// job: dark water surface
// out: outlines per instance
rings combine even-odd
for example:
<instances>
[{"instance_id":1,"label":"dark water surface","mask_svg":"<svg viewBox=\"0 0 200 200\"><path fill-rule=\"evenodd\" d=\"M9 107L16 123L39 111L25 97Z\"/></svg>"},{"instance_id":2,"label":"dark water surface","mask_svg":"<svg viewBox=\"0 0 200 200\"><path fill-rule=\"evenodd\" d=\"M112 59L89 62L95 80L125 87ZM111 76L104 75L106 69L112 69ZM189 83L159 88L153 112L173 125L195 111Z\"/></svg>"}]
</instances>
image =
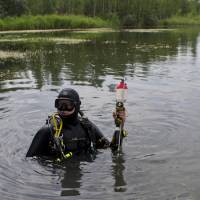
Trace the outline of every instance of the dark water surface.
<instances>
[{"instance_id":1,"label":"dark water surface","mask_svg":"<svg viewBox=\"0 0 200 200\"><path fill-rule=\"evenodd\" d=\"M16 34L0 34L0 125L1 129L0 144L0 198L4 200L67 199L93 199L160 200L200 200L200 194L200 103L200 39L199 30L141 31L136 32L74 33L63 32L59 33ZM48 114L54 112L54 100L60 90L65 87L71 87L77 90L80 94L82 102L82 108L87 116L98 125L107 137L111 139L114 128L112 117L112 112L115 106L115 94L112 88L122 77L126 77L129 88L129 94L127 104L128 116L126 125L129 135L124 143L122 156L114 157L110 150L101 150L93 162L83 161L71 161L61 165L46 161L34 159L25 159L25 155L35 133L43 125ZM65 41L66 38L85 39L85 42L69 44ZM47 38L54 38L48 42Z\"/></svg>"}]
</instances>

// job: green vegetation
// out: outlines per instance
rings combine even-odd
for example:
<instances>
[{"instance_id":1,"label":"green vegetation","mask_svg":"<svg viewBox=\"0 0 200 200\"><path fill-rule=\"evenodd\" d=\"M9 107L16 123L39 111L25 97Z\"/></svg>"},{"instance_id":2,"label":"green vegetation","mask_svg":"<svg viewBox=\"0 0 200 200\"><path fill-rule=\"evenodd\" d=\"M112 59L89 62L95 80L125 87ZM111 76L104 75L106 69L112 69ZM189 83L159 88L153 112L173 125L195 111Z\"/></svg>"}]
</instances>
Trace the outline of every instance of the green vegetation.
<instances>
[{"instance_id":1,"label":"green vegetation","mask_svg":"<svg viewBox=\"0 0 200 200\"><path fill-rule=\"evenodd\" d=\"M200 15L194 15L196 16L188 15L186 16L172 16L171 18L161 21L160 24L164 26L182 26L195 25L193 26L197 25L200 25Z\"/></svg>"},{"instance_id":2,"label":"green vegetation","mask_svg":"<svg viewBox=\"0 0 200 200\"><path fill-rule=\"evenodd\" d=\"M36 16L31 16L13 17L9 17L2 19L0 19L0 30L18 30L43 29L61 29L68 28L72 29L77 28L89 28L108 27L109 23L99 18L94 18L82 16L68 16L52 15L48 15L40 16L42 15L38 15Z\"/></svg>"},{"instance_id":3,"label":"green vegetation","mask_svg":"<svg viewBox=\"0 0 200 200\"><path fill-rule=\"evenodd\" d=\"M197 24L196 17L199 22L200 10L200 0L122 0L50 0L0 0L0 13L1 19L6 18L2 21L0 21L0 27L4 27L2 29L35 29L41 28L45 29L54 28L71 28L104 27L112 24L119 25L123 27L151 27L158 26L161 24L178 24L187 21L187 24ZM16 18L7 18L10 17L18 17L21 16L26 16L28 17ZM83 18L83 16L92 17L90 18ZM109 21L113 23L105 23L105 21ZM191 20L189 16L193 16ZM91 18L95 18L94 22ZM102 21L98 18L104 19Z\"/></svg>"}]
</instances>

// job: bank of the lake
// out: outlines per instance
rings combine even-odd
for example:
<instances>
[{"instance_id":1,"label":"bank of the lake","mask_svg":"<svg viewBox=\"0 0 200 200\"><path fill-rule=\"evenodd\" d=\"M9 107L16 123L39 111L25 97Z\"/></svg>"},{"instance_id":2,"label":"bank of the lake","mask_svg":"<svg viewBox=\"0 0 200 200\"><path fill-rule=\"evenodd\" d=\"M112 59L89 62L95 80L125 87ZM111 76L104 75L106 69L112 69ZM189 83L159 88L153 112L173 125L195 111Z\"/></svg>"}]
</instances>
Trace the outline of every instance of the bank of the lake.
<instances>
[{"instance_id":1,"label":"bank of the lake","mask_svg":"<svg viewBox=\"0 0 200 200\"><path fill-rule=\"evenodd\" d=\"M93 18L91 17L72 15L38 15L36 16L29 16L13 17L9 17L2 19L0 19L0 31L11 30L29 30L50 29L67 29L86 28L101 28L110 27L114 25L109 21L107 21L97 17Z\"/></svg>"},{"instance_id":2,"label":"bank of the lake","mask_svg":"<svg viewBox=\"0 0 200 200\"><path fill-rule=\"evenodd\" d=\"M64 29L76 29L99 28L122 28L120 27L127 28L143 28L172 27L185 26L200 25L200 15L192 15L182 16L176 15L171 17L167 19L159 20L155 24L148 26L144 27L140 25L136 26L135 24L129 24L128 26L124 26L122 22L119 21L119 19L114 18L110 20L105 20L101 18L97 17L91 17L76 15L59 15L53 14L55 15L39 15L33 16L29 15L17 17L8 17L0 19L0 31L19 30L41 30Z\"/></svg>"}]
</instances>

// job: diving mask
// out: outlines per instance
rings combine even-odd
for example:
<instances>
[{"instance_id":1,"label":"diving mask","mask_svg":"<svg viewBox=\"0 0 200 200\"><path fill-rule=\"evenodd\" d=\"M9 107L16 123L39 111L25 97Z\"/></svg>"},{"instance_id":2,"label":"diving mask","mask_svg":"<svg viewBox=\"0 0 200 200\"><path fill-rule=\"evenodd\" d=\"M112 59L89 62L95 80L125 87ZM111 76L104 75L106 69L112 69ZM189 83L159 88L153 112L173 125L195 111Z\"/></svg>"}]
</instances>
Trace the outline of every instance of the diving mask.
<instances>
[{"instance_id":1,"label":"diving mask","mask_svg":"<svg viewBox=\"0 0 200 200\"><path fill-rule=\"evenodd\" d=\"M76 103L72 100L68 98L57 98L55 101L55 107L60 111L72 111L74 108Z\"/></svg>"}]
</instances>

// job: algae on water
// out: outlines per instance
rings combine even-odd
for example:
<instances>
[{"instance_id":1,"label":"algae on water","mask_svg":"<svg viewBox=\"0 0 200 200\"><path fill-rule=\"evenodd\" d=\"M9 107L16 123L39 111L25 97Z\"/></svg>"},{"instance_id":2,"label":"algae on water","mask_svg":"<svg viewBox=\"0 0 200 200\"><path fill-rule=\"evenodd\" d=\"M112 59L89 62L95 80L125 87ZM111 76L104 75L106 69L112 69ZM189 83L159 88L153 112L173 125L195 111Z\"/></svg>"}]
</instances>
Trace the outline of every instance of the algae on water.
<instances>
[{"instance_id":1,"label":"algae on water","mask_svg":"<svg viewBox=\"0 0 200 200\"><path fill-rule=\"evenodd\" d=\"M77 44L82 43L90 41L85 39L68 38L54 37L50 37L46 38L42 37L24 38L19 38L15 37L17 38L4 38L0 39L0 43L3 42L53 42L63 44Z\"/></svg>"},{"instance_id":2,"label":"algae on water","mask_svg":"<svg viewBox=\"0 0 200 200\"><path fill-rule=\"evenodd\" d=\"M15 58L22 58L20 59L24 58L26 53L24 53L16 51L4 51L0 50L0 59Z\"/></svg>"}]
</instances>

